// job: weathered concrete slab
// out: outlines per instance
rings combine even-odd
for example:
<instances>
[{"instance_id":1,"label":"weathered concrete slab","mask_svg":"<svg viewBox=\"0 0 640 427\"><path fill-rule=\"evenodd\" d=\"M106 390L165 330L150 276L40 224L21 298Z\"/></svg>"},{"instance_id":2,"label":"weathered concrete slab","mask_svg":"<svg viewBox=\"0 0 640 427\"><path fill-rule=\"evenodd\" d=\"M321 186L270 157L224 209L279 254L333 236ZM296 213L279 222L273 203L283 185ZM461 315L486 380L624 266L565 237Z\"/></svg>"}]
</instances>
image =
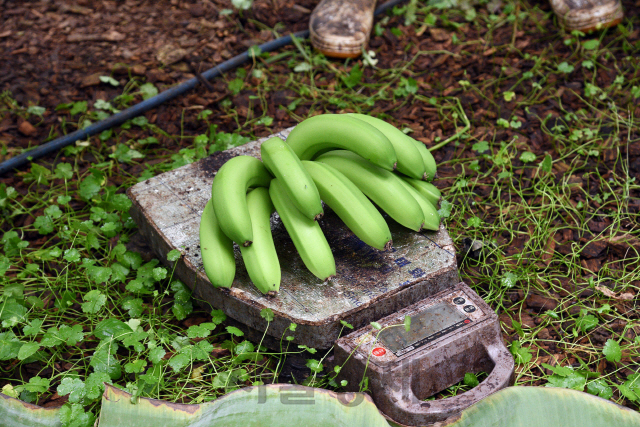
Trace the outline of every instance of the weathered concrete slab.
<instances>
[{"instance_id":1,"label":"weathered concrete slab","mask_svg":"<svg viewBox=\"0 0 640 427\"><path fill-rule=\"evenodd\" d=\"M385 316L459 282L453 244L444 227L437 232L415 233L388 219L394 243L393 250L383 252L373 249L356 238L328 208L320 223L336 258L337 278L324 284L305 268L277 215L272 218L273 233L282 269L282 282L279 294L272 298L262 295L250 282L239 251L236 247L237 274L232 289L214 289L204 273L199 248L199 225L202 212L211 195L211 185L216 172L228 159L240 155L250 155L260 158L260 145L267 137L209 157L139 183L127 190L133 204L131 214L158 257L171 267L172 263L166 261L166 254L173 249L180 249L184 255L175 267L177 277L194 290L195 296L222 310L230 317L259 331L267 329L267 334L279 339L292 322L298 325L294 334L295 342L322 349L329 348L338 337L344 320L358 327ZM276 316L269 326L259 313L265 307L272 309ZM290 128L276 135L286 140Z\"/></svg>"}]
</instances>

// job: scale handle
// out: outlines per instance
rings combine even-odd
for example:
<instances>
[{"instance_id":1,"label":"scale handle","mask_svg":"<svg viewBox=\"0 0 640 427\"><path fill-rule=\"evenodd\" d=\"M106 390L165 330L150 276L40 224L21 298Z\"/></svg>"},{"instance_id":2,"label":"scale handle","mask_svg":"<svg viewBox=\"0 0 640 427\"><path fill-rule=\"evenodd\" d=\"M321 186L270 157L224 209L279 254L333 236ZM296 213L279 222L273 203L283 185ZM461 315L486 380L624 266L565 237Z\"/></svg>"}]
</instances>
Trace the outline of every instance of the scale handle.
<instances>
[{"instance_id":1,"label":"scale handle","mask_svg":"<svg viewBox=\"0 0 640 427\"><path fill-rule=\"evenodd\" d=\"M462 394L448 398L432 401L420 401L409 387L403 391L403 397L397 396L392 397L393 402L389 402L395 407L393 419L412 419L416 420L423 419L428 422L443 421L458 414L463 410L498 390L513 384L514 378L514 362L513 357L501 341L494 340L494 342L485 344L485 348L490 359L493 363L494 367L486 379L476 387ZM423 425L421 421L417 424Z\"/></svg>"}]
</instances>

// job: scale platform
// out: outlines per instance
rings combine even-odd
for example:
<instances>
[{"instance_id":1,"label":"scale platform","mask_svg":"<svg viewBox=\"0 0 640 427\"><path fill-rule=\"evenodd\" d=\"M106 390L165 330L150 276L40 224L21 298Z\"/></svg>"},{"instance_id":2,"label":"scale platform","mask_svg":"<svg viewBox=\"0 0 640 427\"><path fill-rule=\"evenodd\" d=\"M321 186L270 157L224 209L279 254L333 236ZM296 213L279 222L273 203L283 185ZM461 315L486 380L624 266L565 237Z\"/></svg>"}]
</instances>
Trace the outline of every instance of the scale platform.
<instances>
[{"instance_id":1,"label":"scale platform","mask_svg":"<svg viewBox=\"0 0 640 427\"><path fill-rule=\"evenodd\" d=\"M334 253L337 271L336 279L326 282L320 281L306 269L277 214L272 217L272 231L282 270L282 280L279 293L274 297L267 297L257 290L249 279L238 248L236 252L237 273L231 289L213 287L204 273L199 246L199 225L202 212L211 195L211 185L216 172L227 160L238 155L249 155L260 158L260 144L275 135L285 140L291 128L278 133L223 152L219 152L201 160L136 184L126 192L134 204L129 212L157 256L171 269L175 263L167 261L167 252L177 248L183 254L175 266L175 276L192 289L194 296L225 312L230 318L254 331L264 332L278 341L286 334L294 336L294 342L318 349L329 349L339 337L345 321L357 328L395 312L459 283L454 245L443 225L437 232L416 233L399 225L387 217L394 244L393 249L383 252L370 247L354 236L334 213L327 208L320 224ZM269 324L261 317L260 310L270 308L276 317ZM298 325L294 331L287 330L292 322Z\"/></svg>"}]
</instances>

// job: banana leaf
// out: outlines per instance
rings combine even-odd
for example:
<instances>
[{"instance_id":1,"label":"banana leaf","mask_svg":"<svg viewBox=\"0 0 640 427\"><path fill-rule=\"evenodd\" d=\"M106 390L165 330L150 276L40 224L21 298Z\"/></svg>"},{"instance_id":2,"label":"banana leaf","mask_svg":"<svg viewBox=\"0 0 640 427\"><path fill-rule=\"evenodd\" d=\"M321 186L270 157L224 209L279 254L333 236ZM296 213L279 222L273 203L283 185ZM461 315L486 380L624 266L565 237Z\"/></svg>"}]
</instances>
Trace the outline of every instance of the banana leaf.
<instances>
[{"instance_id":1,"label":"banana leaf","mask_svg":"<svg viewBox=\"0 0 640 427\"><path fill-rule=\"evenodd\" d=\"M119 427L132 424L138 427L286 427L294 426L317 427L387 427L388 423L378 410L369 396L361 393L338 393L316 388L283 384L273 384L246 388L235 391L213 401L200 404L178 404L165 401L143 398L132 404L131 395L117 388L107 385L103 397L99 423L99 427Z\"/></svg>"},{"instance_id":2,"label":"banana leaf","mask_svg":"<svg viewBox=\"0 0 640 427\"><path fill-rule=\"evenodd\" d=\"M13 427L60 427L59 409L55 409L45 408L30 404L15 398L0 393L0 426Z\"/></svg>"},{"instance_id":3,"label":"banana leaf","mask_svg":"<svg viewBox=\"0 0 640 427\"><path fill-rule=\"evenodd\" d=\"M640 413L593 395L575 390L559 388L518 386L506 388L491 395L462 411L459 417L429 427L640 427ZM404 426L391 421L390 426Z\"/></svg>"}]
</instances>

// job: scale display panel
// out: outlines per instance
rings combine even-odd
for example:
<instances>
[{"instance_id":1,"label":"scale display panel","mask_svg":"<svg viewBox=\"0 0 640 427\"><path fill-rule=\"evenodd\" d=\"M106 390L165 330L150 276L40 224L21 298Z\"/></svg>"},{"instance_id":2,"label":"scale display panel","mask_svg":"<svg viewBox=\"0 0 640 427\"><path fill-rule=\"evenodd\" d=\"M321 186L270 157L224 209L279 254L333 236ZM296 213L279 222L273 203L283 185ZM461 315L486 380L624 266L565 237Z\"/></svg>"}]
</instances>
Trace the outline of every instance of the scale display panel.
<instances>
[{"instance_id":1,"label":"scale display panel","mask_svg":"<svg viewBox=\"0 0 640 427\"><path fill-rule=\"evenodd\" d=\"M377 339L397 356L399 356L447 334L461 327L471 323L471 319L447 303L442 302L427 308L416 315L411 317L411 324L408 332L401 326L389 328L382 331Z\"/></svg>"}]
</instances>

